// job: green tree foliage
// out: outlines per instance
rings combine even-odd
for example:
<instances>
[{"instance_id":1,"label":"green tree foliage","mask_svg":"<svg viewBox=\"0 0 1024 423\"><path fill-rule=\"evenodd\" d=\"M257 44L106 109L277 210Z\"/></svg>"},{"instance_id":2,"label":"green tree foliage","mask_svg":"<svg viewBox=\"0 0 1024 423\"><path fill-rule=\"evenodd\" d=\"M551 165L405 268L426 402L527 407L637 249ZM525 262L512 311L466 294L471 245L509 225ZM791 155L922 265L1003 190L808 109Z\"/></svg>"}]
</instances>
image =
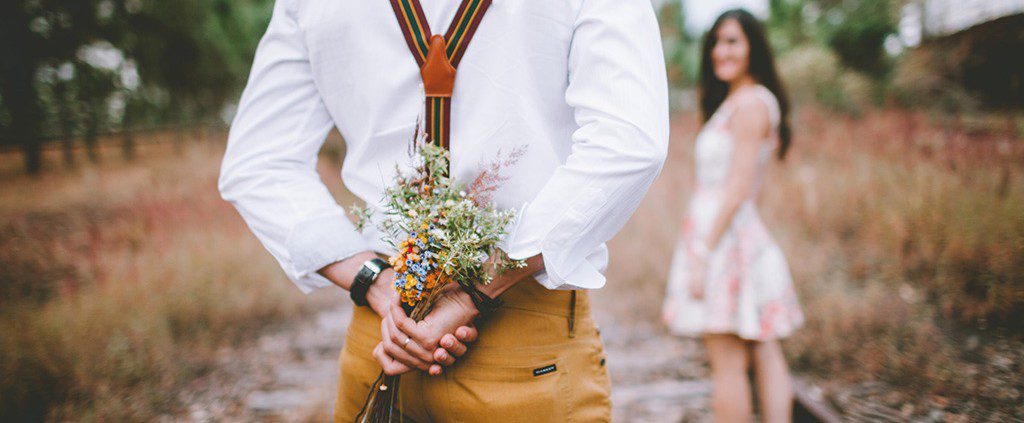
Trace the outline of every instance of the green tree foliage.
<instances>
[{"instance_id":1,"label":"green tree foliage","mask_svg":"<svg viewBox=\"0 0 1024 423\"><path fill-rule=\"evenodd\" d=\"M766 24L771 44L776 52L788 51L796 46L809 42L812 35L808 29L804 11L808 2L804 0L770 0L770 14Z\"/></svg>"},{"instance_id":2,"label":"green tree foliage","mask_svg":"<svg viewBox=\"0 0 1024 423\"><path fill-rule=\"evenodd\" d=\"M683 8L680 0L667 0L658 11L658 16L666 58L667 74L671 86L692 86L697 83L699 70L699 54L700 42L685 30L685 17Z\"/></svg>"},{"instance_id":3,"label":"green tree foliage","mask_svg":"<svg viewBox=\"0 0 1024 423\"><path fill-rule=\"evenodd\" d=\"M181 115L216 113L226 100L234 96L244 80L257 42L269 19L272 2L265 0L214 0L180 0L172 2L151 1L143 4L140 9L125 16L128 30L122 32L123 45L128 53L137 60L141 79L171 93L167 111Z\"/></svg>"},{"instance_id":4,"label":"green tree foliage","mask_svg":"<svg viewBox=\"0 0 1024 423\"><path fill-rule=\"evenodd\" d=\"M27 170L34 173L40 169L40 148L44 139L73 135L84 137L90 146L98 133L119 127L127 129L130 124L186 123L218 116L224 105L235 99L245 80L255 47L270 18L274 0L11 0L0 3L0 144L21 147L25 153ZM97 66L82 57L83 49L98 45L121 56L120 62L111 67ZM108 113L116 103L121 106L121 114ZM126 76L137 79L134 83L126 83Z\"/></svg>"},{"instance_id":5,"label":"green tree foliage","mask_svg":"<svg viewBox=\"0 0 1024 423\"><path fill-rule=\"evenodd\" d=\"M821 0L822 18L820 22L824 29L828 43L841 59L844 65L873 76L880 76L888 71L889 66L884 49L885 38L896 32L897 18L892 0Z\"/></svg>"}]
</instances>

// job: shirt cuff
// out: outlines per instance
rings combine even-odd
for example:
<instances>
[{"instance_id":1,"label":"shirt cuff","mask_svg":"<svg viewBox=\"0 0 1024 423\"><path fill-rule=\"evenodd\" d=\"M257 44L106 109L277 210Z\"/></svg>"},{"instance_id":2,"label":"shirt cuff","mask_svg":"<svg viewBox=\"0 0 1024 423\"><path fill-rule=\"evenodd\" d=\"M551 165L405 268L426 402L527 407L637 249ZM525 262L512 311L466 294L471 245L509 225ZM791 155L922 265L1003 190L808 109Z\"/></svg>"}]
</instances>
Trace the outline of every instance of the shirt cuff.
<instances>
[{"instance_id":1,"label":"shirt cuff","mask_svg":"<svg viewBox=\"0 0 1024 423\"><path fill-rule=\"evenodd\" d=\"M342 211L336 214L319 216L297 223L286 240L286 248L296 273L296 283L303 292L308 293L314 289L332 284L327 279L317 273L317 271L330 264L346 259L364 251L368 251L372 249L355 228Z\"/></svg>"},{"instance_id":2,"label":"shirt cuff","mask_svg":"<svg viewBox=\"0 0 1024 423\"><path fill-rule=\"evenodd\" d=\"M595 250L587 254L574 250L578 247L563 236L541 235L533 228L525 226L521 218L515 222L502 246L510 258L520 260L542 254L545 269L532 275L545 288L552 290L599 289L605 285L606 279L602 273L604 269L596 266L595 262L607 261L607 247L602 243ZM527 206L523 206L518 216L522 217Z\"/></svg>"}]
</instances>

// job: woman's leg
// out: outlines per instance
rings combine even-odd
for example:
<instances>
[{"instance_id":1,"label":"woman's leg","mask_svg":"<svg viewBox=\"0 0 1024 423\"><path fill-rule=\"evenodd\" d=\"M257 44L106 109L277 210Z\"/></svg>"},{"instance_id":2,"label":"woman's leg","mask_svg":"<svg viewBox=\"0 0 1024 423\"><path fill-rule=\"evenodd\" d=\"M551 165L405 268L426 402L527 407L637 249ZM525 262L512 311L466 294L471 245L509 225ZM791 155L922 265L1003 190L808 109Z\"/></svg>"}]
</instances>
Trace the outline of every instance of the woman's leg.
<instances>
[{"instance_id":1,"label":"woman's leg","mask_svg":"<svg viewBox=\"0 0 1024 423\"><path fill-rule=\"evenodd\" d=\"M786 361L778 341L754 343L751 347L762 420L767 423L786 422L792 421L793 388Z\"/></svg>"},{"instance_id":2,"label":"woman's leg","mask_svg":"<svg viewBox=\"0 0 1024 423\"><path fill-rule=\"evenodd\" d=\"M752 408L751 389L747 371L748 367L748 348L745 341L733 335L708 335L704 339L711 367L713 386L712 403L715 421L729 423L735 422L746 423L752 420Z\"/></svg>"}]
</instances>

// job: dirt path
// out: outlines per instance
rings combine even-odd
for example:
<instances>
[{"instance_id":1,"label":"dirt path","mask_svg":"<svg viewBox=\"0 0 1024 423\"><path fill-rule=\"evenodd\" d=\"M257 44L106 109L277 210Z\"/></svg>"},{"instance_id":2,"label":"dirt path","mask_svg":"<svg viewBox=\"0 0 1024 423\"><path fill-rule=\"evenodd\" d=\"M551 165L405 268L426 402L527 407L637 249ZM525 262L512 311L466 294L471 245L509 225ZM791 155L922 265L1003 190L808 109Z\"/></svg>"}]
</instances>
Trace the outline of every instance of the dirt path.
<instances>
[{"instance_id":1,"label":"dirt path","mask_svg":"<svg viewBox=\"0 0 1024 423\"><path fill-rule=\"evenodd\" d=\"M249 348L238 350L225 350L217 369L202 379L196 381L181 397L182 402L190 405L188 412L173 419L177 421L182 417L190 421L260 421L315 422L331 420L338 370L338 356L350 317L350 304L338 297L336 307L323 309L312 317L264 334Z\"/></svg>"},{"instance_id":2,"label":"dirt path","mask_svg":"<svg viewBox=\"0 0 1024 423\"><path fill-rule=\"evenodd\" d=\"M219 368L203 379L197 381L180 398L191 407L183 418L193 421L330 421L337 380L337 359L350 315L350 302L338 297L336 307L324 309L313 317L262 335L252 348L224 352ZM635 322L628 317L616 318L611 309L600 306L609 299L598 296L595 302L595 317L601 328L613 384L614 421L661 422L708 421L707 398L711 388L704 369L703 354L694 342L667 337L652 323Z\"/></svg>"}]
</instances>

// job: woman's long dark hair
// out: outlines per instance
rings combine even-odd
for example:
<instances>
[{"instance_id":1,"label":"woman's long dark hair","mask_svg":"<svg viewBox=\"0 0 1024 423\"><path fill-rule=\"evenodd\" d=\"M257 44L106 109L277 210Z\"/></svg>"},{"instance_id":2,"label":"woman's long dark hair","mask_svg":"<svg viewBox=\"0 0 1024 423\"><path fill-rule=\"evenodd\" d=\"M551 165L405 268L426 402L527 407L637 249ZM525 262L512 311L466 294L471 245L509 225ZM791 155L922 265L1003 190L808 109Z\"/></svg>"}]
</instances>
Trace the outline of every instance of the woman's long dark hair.
<instances>
[{"instance_id":1,"label":"woman's long dark hair","mask_svg":"<svg viewBox=\"0 0 1024 423\"><path fill-rule=\"evenodd\" d=\"M707 122L724 101L728 93L729 87L727 83L717 78L714 72L711 54L717 42L717 32L723 23L730 19L737 20L748 40L749 46L749 66L748 71L755 80L773 93L778 101L780 109L780 118L779 132L780 144L778 155L780 160L784 158L791 144L791 129L789 125L789 101L782 83L778 76L771 47L768 43L763 24L749 12L743 9L734 9L725 12L719 17L704 38L702 50L702 59L700 71L700 98L703 121Z\"/></svg>"}]
</instances>

